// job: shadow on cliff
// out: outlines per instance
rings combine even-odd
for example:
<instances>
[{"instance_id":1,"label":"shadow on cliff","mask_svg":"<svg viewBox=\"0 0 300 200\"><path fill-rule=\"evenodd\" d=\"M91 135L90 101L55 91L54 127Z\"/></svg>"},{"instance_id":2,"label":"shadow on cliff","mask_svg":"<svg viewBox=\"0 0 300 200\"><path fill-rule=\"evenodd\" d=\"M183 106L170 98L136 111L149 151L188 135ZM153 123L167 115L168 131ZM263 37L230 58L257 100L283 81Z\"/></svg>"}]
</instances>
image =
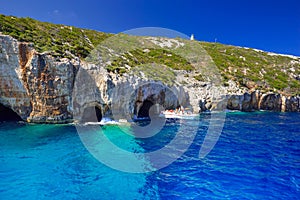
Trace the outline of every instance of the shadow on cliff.
<instances>
[{"instance_id":1,"label":"shadow on cliff","mask_svg":"<svg viewBox=\"0 0 300 200\"><path fill-rule=\"evenodd\" d=\"M103 102L99 88L97 87L95 79L91 76L87 70L81 67L78 71L74 83L73 92L72 96L73 118L76 122L82 123L91 122L100 122L102 119L107 106Z\"/></svg>"},{"instance_id":2,"label":"shadow on cliff","mask_svg":"<svg viewBox=\"0 0 300 200\"><path fill-rule=\"evenodd\" d=\"M16 113L11 109L7 107L0 103L0 122L3 121L22 121L22 118Z\"/></svg>"}]
</instances>

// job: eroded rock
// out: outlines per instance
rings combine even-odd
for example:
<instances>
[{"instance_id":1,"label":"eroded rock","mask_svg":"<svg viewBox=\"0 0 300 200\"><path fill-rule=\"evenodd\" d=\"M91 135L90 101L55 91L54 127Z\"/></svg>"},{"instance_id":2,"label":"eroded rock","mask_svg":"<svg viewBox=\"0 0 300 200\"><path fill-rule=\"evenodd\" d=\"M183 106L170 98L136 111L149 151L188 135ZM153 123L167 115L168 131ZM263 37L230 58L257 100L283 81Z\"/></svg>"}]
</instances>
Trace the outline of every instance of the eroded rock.
<instances>
[{"instance_id":1,"label":"eroded rock","mask_svg":"<svg viewBox=\"0 0 300 200\"><path fill-rule=\"evenodd\" d=\"M234 82L230 82L227 87L213 85L211 82L200 82L190 78L181 72L178 72L178 77L181 77L180 81L186 82L186 84L179 84L179 80L175 80L175 83L171 86L164 85L162 82L127 74L120 76L114 73L110 73L102 66L84 62L79 60L72 60L65 58L59 59L54 57L49 53L42 54L35 51L31 44L19 42L11 37L4 35L0 35L0 104L10 109L17 114L24 120L31 122L48 123L63 123L74 119L74 115L79 117L84 113L87 108L97 108L98 116L109 117L124 113L130 117L138 115L142 107L151 102L151 105L159 104L165 109L173 109L180 105L190 109L194 113L210 110L222 110L226 107L232 110L251 111L258 110L287 111L291 112L300 111L300 97L288 97L278 94L263 94L258 91L248 92L245 88L239 88ZM255 87L249 84L252 91Z\"/></svg>"}]
</instances>

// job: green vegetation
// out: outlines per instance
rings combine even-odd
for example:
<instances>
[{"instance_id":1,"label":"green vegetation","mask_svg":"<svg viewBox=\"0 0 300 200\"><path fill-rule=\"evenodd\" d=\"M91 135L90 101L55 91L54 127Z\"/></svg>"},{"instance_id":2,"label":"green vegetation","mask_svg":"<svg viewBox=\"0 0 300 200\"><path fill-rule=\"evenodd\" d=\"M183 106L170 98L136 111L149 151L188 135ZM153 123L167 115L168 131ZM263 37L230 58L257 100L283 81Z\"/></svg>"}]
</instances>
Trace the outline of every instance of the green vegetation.
<instances>
[{"instance_id":1,"label":"green vegetation","mask_svg":"<svg viewBox=\"0 0 300 200\"><path fill-rule=\"evenodd\" d=\"M225 81L225 82L230 79L236 81L242 86L246 86L248 82L255 82L257 89L265 91L280 91L289 94L300 94L300 81L297 81L294 76L290 76L292 67L294 74L299 76L300 72L300 66L299 61L289 57L278 55L271 55L266 52L259 51L252 49L238 47L216 43L201 42L202 46L212 58L219 69Z\"/></svg>"},{"instance_id":2,"label":"green vegetation","mask_svg":"<svg viewBox=\"0 0 300 200\"><path fill-rule=\"evenodd\" d=\"M126 53L114 60L111 64L107 66L107 70L110 71L121 73L123 73L127 71L129 66L130 68L135 67L141 65L154 63L166 66L174 70L184 70L189 71L193 70L193 66L183 58L180 56L170 51L163 49L137 49Z\"/></svg>"},{"instance_id":3,"label":"green vegetation","mask_svg":"<svg viewBox=\"0 0 300 200\"><path fill-rule=\"evenodd\" d=\"M93 48L106 38L110 36L110 34L103 33L91 30L82 29L70 26L61 25L57 25L45 22L41 22L30 18L18 18L10 16L0 15L0 32L11 36L20 41L28 42L33 43L36 49L40 52L51 51L54 56L63 57L72 57L72 54L84 58L88 55Z\"/></svg>"},{"instance_id":4,"label":"green vegetation","mask_svg":"<svg viewBox=\"0 0 300 200\"><path fill-rule=\"evenodd\" d=\"M205 80L201 74L197 74L199 75L195 75L194 78L199 81L205 81Z\"/></svg>"},{"instance_id":5,"label":"green vegetation","mask_svg":"<svg viewBox=\"0 0 300 200\"><path fill-rule=\"evenodd\" d=\"M160 81L170 86L174 85L174 80L176 80L176 73L171 70L170 69L170 68L164 65L154 63L152 64L143 64L139 66L132 69L130 73L132 73L139 76L146 77L146 78L151 80Z\"/></svg>"},{"instance_id":6,"label":"green vegetation","mask_svg":"<svg viewBox=\"0 0 300 200\"><path fill-rule=\"evenodd\" d=\"M159 80L168 84L173 84L178 70L183 70L190 73L184 77L192 77L196 80L201 81L207 80L217 73L213 66L212 59L223 78L223 85L228 86L228 81L233 80L243 87L253 88L265 91L269 91L280 92L288 94L300 94L300 59L296 59L285 56L275 55L252 49L214 43L192 41L176 38L177 42L174 46L162 48L145 37L131 36L123 34L118 34L118 38L109 37L113 35L92 30L82 29L70 26L52 24L46 22L42 22L29 18L18 18L10 16L0 15L0 32L13 37L20 41L33 43L37 51L42 52L49 51L54 57L64 57L71 58L75 56L79 56L89 62L95 61L99 63L106 63L106 69L111 72L121 74L128 73L146 77L153 80ZM100 43L103 47L93 51ZM183 79L182 83L188 84ZM160 40L160 38L156 38L156 42ZM207 56L206 51L211 57ZM193 65L196 63L201 65Z\"/></svg>"}]
</instances>

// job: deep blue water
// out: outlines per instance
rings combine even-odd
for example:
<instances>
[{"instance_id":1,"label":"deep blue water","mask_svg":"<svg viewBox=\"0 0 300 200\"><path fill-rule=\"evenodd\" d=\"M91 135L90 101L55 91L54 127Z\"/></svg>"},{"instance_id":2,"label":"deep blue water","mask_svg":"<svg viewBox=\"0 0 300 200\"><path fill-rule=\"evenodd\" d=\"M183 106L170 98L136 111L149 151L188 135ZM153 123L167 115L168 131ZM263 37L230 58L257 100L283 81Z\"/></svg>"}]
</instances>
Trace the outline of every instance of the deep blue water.
<instances>
[{"instance_id":1,"label":"deep blue water","mask_svg":"<svg viewBox=\"0 0 300 200\"><path fill-rule=\"evenodd\" d=\"M74 125L34 125L12 122L0 122L0 199L300 199L300 113L274 113L270 112L244 113L227 113L225 124L221 136L212 151L204 158L198 158L199 150L206 134L208 127L209 114L203 115L197 120L169 120L160 133L151 138L136 139L122 132L118 126L105 126L100 129L104 132L97 134L105 134L110 140L121 148L133 152L150 152L156 150L169 143L179 131L187 133L192 130L198 131L190 147L180 158L170 165L157 171L146 173L128 173L109 168L97 160L90 154L81 141Z\"/></svg>"}]
</instances>

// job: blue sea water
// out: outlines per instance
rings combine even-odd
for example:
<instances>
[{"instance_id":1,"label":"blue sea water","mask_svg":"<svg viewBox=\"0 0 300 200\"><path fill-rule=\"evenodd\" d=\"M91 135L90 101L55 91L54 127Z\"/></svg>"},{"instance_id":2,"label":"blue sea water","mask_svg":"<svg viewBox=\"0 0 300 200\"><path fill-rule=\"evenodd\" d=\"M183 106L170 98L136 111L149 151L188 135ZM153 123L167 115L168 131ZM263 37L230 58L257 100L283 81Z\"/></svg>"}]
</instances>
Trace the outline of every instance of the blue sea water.
<instances>
[{"instance_id":1,"label":"blue sea water","mask_svg":"<svg viewBox=\"0 0 300 200\"><path fill-rule=\"evenodd\" d=\"M199 151L208 129L210 114L204 114L197 120L174 120L168 121L160 133L151 138L137 139L123 133L119 127L115 125L102 127L103 132L110 140L121 148L133 152L150 152L158 149L167 144L172 140L182 124L189 124L189 126L183 126L183 132L189 133L191 127L196 127L197 132L192 144L180 158L170 165L157 171L145 173L128 173L119 171L106 166L93 157L82 143L74 125L36 125L13 122L0 122L0 199L300 199L300 113L286 113L264 112L244 113L236 112L226 114L226 119L222 133L213 150L204 158L198 158Z\"/></svg>"}]
</instances>

